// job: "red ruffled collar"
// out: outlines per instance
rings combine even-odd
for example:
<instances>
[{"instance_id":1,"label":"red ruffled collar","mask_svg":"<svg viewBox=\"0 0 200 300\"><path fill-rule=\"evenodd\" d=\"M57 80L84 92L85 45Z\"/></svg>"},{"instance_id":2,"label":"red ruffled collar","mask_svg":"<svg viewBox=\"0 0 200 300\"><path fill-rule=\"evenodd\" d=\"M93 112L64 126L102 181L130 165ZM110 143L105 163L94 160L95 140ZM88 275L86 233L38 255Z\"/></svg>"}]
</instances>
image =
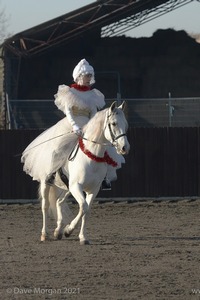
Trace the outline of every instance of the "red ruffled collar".
<instances>
[{"instance_id":1,"label":"red ruffled collar","mask_svg":"<svg viewBox=\"0 0 200 300\"><path fill-rule=\"evenodd\" d=\"M75 83L70 85L72 86L71 87L76 89L80 91L87 91L91 90L90 86L85 86L79 85Z\"/></svg>"}]
</instances>

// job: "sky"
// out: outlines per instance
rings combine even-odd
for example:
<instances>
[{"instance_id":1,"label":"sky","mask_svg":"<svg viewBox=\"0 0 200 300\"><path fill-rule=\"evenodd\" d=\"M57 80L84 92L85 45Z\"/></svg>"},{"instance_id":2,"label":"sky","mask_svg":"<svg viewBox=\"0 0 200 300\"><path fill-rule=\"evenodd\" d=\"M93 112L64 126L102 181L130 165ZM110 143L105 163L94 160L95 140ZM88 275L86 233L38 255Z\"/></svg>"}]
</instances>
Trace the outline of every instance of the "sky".
<instances>
[{"instance_id":1,"label":"sky","mask_svg":"<svg viewBox=\"0 0 200 300\"><path fill-rule=\"evenodd\" d=\"M62 15L91 3L95 2L95 0L91 1L87 0L0 0L0 10L3 8L8 19L7 34L12 35L28 29ZM200 2L195 0L190 3L183 6L182 7L164 15L125 33L127 36L136 37L150 37L157 29L163 29L172 28L176 30L184 30L190 34L200 34Z\"/></svg>"}]
</instances>

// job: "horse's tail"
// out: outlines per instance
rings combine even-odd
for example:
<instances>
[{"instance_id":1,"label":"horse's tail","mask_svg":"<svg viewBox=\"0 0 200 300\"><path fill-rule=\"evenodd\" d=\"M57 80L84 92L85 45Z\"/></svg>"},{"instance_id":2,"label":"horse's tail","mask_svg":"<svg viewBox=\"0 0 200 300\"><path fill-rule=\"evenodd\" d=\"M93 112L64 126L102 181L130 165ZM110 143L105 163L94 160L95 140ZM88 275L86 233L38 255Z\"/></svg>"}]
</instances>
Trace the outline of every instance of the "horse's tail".
<instances>
[{"instance_id":1,"label":"horse's tail","mask_svg":"<svg viewBox=\"0 0 200 300\"><path fill-rule=\"evenodd\" d=\"M62 203L62 211L63 223L66 225L70 223L73 219L74 217L72 212L66 200L67 200L68 197L71 193L69 191L53 186L51 187L50 188L49 195L50 213L54 215L53 216L57 221L57 213L56 200L57 202L58 198L63 199L65 198L64 202L63 200Z\"/></svg>"},{"instance_id":2,"label":"horse's tail","mask_svg":"<svg viewBox=\"0 0 200 300\"><path fill-rule=\"evenodd\" d=\"M45 196L46 200L48 197L49 207L49 214L52 215L55 220L57 220L57 214L56 203L57 197L55 188L53 186L49 188L48 195ZM40 182L38 192L40 202L42 199L42 194L46 192L44 192L44 187L42 182Z\"/></svg>"},{"instance_id":3,"label":"horse's tail","mask_svg":"<svg viewBox=\"0 0 200 300\"><path fill-rule=\"evenodd\" d=\"M55 220L57 220L57 210L56 203L59 198L62 199L63 196L66 199L71 193L70 194L69 190L65 190L61 188L55 186L51 186L49 189L48 195L49 207L49 214L52 215ZM67 203L67 201L63 201L62 204L62 208L63 222L67 224L66 225L71 222L71 221L74 217L72 212ZM40 182L39 193L40 199L42 199L41 193L42 191L42 185Z\"/></svg>"},{"instance_id":4,"label":"horse's tail","mask_svg":"<svg viewBox=\"0 0 200 300\"><path fill-rule=\"evenodd\" d=\"M56 205L57 197L56 188L53 186L51 186L49 192L49 214L54 216L53 217L56 221L57 219L57 210Z\"/></svg>"}]
</instances>

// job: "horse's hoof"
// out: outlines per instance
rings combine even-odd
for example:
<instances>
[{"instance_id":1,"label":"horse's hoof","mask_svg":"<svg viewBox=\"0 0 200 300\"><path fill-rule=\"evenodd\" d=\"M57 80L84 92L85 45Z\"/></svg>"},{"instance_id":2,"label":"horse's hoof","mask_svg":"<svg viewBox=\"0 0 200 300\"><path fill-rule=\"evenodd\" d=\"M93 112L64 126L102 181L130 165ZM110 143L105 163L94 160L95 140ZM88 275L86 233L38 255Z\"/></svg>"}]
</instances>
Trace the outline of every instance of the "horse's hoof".
<instances>
[{"instance_id":1,"label":"horse's hoof","mask_svg":"<svg viewBox=\"0 0 200 300\"><path fill-rule=\"evenodd\" d=\"M41 242L47 241L45 240L48 240L48 236L46 234L42 234L41 236L41 240L40 238Z\"/></svg>"},{"instance_id":2,"label":"horse's hoof","mask_svg":"<svg viewBox=\"0 0 200 300\"><path fill-rule=\"evenodd\" d=\"M72 232L73 231L69 229L69 226L66 226L64 230L64 234L67 239L71 234Z\"/></svg>"},{"instance_id":3,"label":"horse's hoof","mask_svg":"<svg viewBox=\"0 0 200 300\"><path fill-rule=\"evenodd\" d=\"M58 240L61 240L63 235L62 232L56 231L55 229L54 233L54 237Z\"/></svg>"},{"instance_id":4,"label":"horse's hoof","mask_svg":"<svg viewBox=\"0 0 200 300\"><path fill-rule=\"evenodd\" d=\"M59 240L61 240L63 235L62 234L61 232L60 234L58 234L56 238Z\"/></svg>"},{"instance_id":5,"label":"horse's hoof","mask_svg":"<svg viewBox=\"0 0 200 300\"><path fill-rule=\"evenodd\" d=\"M88 240L82 240L81 242L80 240L80 245L90 245L90 241Z\"/></svg>"},{"instance_id":6,"label":"horse's hoof","mask_svg":"<svg viewBox=\"0 0 200 300\"><path fill-rule=\"evenodd\" d=\"M66 231L65 230L64 234L66 238L70 237L71 233L70 233Z\"/></svg>"}]
</instances>

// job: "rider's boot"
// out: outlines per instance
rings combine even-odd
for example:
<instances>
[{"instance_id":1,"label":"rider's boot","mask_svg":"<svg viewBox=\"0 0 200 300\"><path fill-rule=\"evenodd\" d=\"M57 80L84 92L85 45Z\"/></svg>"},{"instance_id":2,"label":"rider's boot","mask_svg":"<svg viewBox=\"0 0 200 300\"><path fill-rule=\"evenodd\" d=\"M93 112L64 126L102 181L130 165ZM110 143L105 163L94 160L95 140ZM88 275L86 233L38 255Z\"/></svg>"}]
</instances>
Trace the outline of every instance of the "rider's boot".
<instances>
[{"instance_id":1,"label":"rider's boot","mask_svg":"<svg viewBox=\"0 0 200 300\"><path fill-rule=\"evenodd\" d=\"M109 181L105 178L103 181L101 186L101 190L111 190L111 185L110 181Z\"/></svg>"}]
</instances>

